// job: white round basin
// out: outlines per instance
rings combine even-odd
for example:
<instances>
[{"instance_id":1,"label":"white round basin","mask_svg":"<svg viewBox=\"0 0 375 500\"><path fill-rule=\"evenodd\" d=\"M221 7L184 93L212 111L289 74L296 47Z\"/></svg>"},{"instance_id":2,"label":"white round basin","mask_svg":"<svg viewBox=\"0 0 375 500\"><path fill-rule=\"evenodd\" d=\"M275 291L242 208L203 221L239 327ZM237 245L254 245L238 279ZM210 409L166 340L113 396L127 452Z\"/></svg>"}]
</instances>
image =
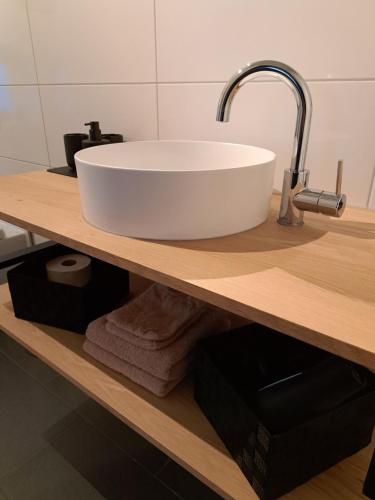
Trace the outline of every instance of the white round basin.
<instances>
[{"instance_id":1,"label":"white round basin","mask_svg":"<svg viewBox=\"0 0 375 500\"><path fill-rule=\"evenodd\" d=\"M79 182L83 215L87 222L105 231L138 238L174 240L211 238L240 232L254 227L264 222L267 217L273 185L275 162L275 153L264 149L245 145L215 142L185 141L140 141L99 146L79 151L75 156Z\"/></svg>"}]
</instances>

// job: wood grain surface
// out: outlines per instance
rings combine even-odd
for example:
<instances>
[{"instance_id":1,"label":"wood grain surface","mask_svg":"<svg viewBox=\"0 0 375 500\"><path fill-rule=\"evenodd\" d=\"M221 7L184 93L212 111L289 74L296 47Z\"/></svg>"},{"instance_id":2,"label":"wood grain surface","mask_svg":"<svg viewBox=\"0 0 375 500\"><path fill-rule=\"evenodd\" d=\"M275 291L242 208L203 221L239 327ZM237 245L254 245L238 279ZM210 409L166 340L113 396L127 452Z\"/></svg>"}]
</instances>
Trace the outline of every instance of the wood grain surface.
<instances>
[{"instance_id":1,"label":"wood grain surface","mask_svg":"<svg viewBox=\"0 0 375 500\"><path fill-rule=\"evenodd\" d=\"M275 223L279 198L275 196L268 221L252 230L228 237L206 240L177 242L139 240L106 233L87 224L81 215L78 184L76 179L40 171L0 178L0 218L143 276L170 286L249 319L254 320L312 344L375 369L375 211L349 208L341 219L334 219L315 214L306 214L304 227L296 228L284 227Z\"/></svg>"}]
</instances>

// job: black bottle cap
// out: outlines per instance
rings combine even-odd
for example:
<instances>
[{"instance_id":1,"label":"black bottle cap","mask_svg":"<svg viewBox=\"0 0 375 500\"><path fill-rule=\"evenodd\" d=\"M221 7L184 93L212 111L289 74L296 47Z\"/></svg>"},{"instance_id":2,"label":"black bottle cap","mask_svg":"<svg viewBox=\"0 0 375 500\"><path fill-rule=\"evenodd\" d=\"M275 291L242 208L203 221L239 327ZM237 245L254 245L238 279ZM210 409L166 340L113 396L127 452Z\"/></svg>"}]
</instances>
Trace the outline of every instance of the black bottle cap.
<instances>
[{"instance_id":1,"label":"black bottle cap","mask_svg":"<svg viewBox=\"0 0 375 500\"><path fill-rule=\"evenodd\" d=\"M85 123L85 126L90 126L89 133L89 140L92 141L100 141L101 139L101 132L98 121L93 121Z\"/></svg>"},{"instance_id":2,"label":"black bottle cap","mask_svg":"<svg viewBox=\"0 0 375 500\"><path fill-rule=\"evenodd\" d=\"M101 132L98 121L91 121L87 123L85 123L86 126L90 126L89 133L89 139L86 139L82 141L82 149L87 148L95 146L108 144L111 142L107 139L103 138Z\"/></svg>"}]
</instances>

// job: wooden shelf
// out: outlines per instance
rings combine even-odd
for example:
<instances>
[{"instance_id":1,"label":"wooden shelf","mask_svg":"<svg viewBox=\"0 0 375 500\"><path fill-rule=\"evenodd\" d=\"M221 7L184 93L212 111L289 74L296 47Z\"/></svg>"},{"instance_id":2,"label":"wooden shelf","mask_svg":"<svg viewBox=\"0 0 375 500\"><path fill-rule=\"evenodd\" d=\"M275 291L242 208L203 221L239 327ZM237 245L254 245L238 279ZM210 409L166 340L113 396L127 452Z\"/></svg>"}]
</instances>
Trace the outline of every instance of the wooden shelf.
<instances>
[{"instance_id":1,"label":"wooden shelf","mask_svg":"<svg viewBox=\"0 0 375 500\"><path fill-rule=\"evenodd\" d=\"M190 383L183 384L167 398L162 399L156 397L124 377L98 363L83 351L84 336L39 324L33 324L14 317L7 285L2 285L0 289L0 328L22 345L84 391L118 417L196 475L203 481L221 494L226 494L237 499L246 498L257 498L225 449L222 443L193 400Z\"/></svg>"},{"instance_id":2,"label":"wooden shelf","mask_svg":"<svg viewBox=\"0 0 375 500\"><path fill-rule=\"evenodd\" d=\"M81 216L78 183L76 179L40 171L0 178L0 218L133 272L172 287L249 319L253 320L369 367L375 370L375 211L349 208L341 219L333 219L315 214L305 214L305 226L296 228L283 227L275 223L279 198L275 198L269 220L253 230L223 238L188 242L152 241L133 239L106 233L87 224Z\"/></svg>"},{"instance_id":3,"label":"wooden shelf","mask_svg":"<svg viewBox=\"0 0 375 500\"><path fill-rule=\"evenodd\" d=\"M189 382L181 384L166 398L162 399L155 397L129 380L98 363L84 352L82 347L84 336L73 333L17 319L13 313L7 284L0 287L0 328L22 345L88 394L111 412L154 444L225 498L255 500L257 497L226 450L223 444L194 401ZM370 446L285 496L283 500L353 500L363 498L361 491L373 446Z\"/></svg>"}]
</instances>

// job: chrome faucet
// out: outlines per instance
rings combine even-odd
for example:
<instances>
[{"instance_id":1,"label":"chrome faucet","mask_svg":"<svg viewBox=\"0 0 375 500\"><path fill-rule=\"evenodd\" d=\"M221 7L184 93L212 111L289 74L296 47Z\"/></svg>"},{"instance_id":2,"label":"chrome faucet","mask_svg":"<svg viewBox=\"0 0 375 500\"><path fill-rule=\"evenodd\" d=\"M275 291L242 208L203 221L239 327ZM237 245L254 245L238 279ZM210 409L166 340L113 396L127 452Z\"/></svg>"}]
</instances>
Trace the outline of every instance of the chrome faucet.
<instances>
[{"instance_id":1,"label":"chrome faucet","mask_svg":"<svg viewBox=\"0 0 375 500\"><path fill-rule=\"evenodd\" d=\"M284 171L284 177L278 221L280 224L297 226L303 224L303 216L305 211L315 212L336 217L340 217L344 211L346 204L346 195L341 193L342 172L343 164L342 159L338 163L336 189L335 193L318 189L308 188L309 170L305 170L305 160L309 137L312 108L311 95L306 82L294 69L284 63L266 60L249 64L237 71L226 84L221 95L217 110L217 121L223 122L228 121L233 98L246 80L263 76L271 76L279 79L286 83L292 90L297 102L297 118L292 158L290 169Z\"/></svg>"}]
</instances>

